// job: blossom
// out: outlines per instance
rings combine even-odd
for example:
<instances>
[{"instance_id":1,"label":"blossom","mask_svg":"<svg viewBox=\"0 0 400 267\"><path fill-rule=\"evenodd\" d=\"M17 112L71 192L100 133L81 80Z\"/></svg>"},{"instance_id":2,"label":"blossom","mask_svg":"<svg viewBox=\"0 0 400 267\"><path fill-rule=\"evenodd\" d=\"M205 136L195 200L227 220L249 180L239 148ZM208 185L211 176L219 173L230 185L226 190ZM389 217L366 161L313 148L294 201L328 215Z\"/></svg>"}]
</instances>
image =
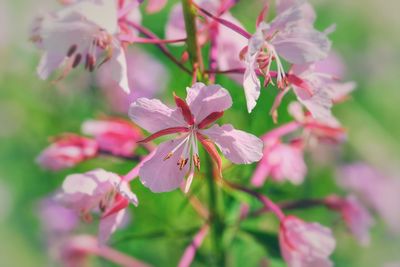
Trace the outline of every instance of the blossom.
<instances>
[{"instance_id":1,"label":"blossom","mask_svg":"<svg viewBox=\"0 0 400 267\"><path fill-rule=\"evenodd\" d=\"M99 243L104 244L110 236L123 222L126 213L126 209L130 203L138 206L138 200L136 196L130 189L128 183L123 180L116 174L101 169L97 169L83 174L74 174L67 176L62 185L61 192L56 196L57 200L80 214L85 220L90 221L91 219L90 211L96 211L101 213L101 217L99 227Z\"/></svg>"},{"instance_id":2,"label":"blossom","mask_svg":"<svg viewBox=\"0 0 400 267\"><path fill-rule=\"evenodd\" d=\"M86 70L93 71L97 65L99 66L106 62L112 69L112 77L125 92L129 92L127 76L127 69L124 49L121 43L118 39L118 35L120 31L118 23L118 8L115 1L97 0L82 0L67 5L59 11L42 16L35 21L31 39L44 52L37 70L40 78L45 79L57 68L62 67L61 78L68 74L69 71L83 63Z\"/></svg>"},{"instance_id":3,"label":"blossom","mask_svg":"<svg viewBox=\"0 0 400 267\"><path fill-rule=\"evenodd\" d=\"M134 125L130 122L122 119L116 118L107 118L100 120L88 120L83 123L82 127L82 131L84 134L94 136L98 144L99 150L107 152L116 155L127 156L131 156L137 146L137 141L142 140L142 135L139 129Z\"/></svg>"},{"instance_id":4,"label":"blossom","mask_svg":"<svg viewBox=\"0 0 400 267\"><path fill-rule=\"evenodd\" d=\"M198 153L198 141L202 144L205 149L216 162L220 171L221 165L221 159L214 145L218 146L227 159L237 164L248 164L260 160L262 156L262 141L253 135L234 129L232 125L228 124L221 126L215 124L209 127L215 121L222 116L224 111L232 105L232 100L227 90L218 85L207 86L201 83L196 83L191 88L187 88L187 94L186 101L176 96L175 97L176 108L171 108L156 99L139 98L130 107L129 116L134 122L152 134L151 136L142 141L147 142L158 137L170 134L180 134L177 138L164 142L158 146L153 157L146 161L140 169L139 174L142 183L153 192L161 192L170 191L178 188L183 181L187 174L186 192L188 190L193 178L195 167L200 170L200 159Z\"/></svg>"},{"instance_id":5,"label":"blossom","mask_svg":"<svg viewBox=\"0 0 400 267\"><path fill-rule=\"evenodd\" d=\"M292 142L288 144L282 143L279 138L266 134L262 139L264 142L264 155L257 167L252 177L251 181L254 186L262 186L267 177L270 177L276 181L282 181L286 179L296 185L302 184L307 171L307 167L304 161L303 147L301 142Z\"/></svg>"},{"instance_id":6,"label":"blossom","mask_svg":"<svg viewBox=\"0 0 400 267\"><path fill-rule=\"evenodd\" d=\"M361 245L368 245L370 241L369 231L374 222L369 212L363 205L353 194L345 198L340 198L336 196L329 196L326 200L328 207L341 213L343 219L351 233L357 238Z\"/></svg>"},{"instance_id":7,"label":"blossom","mask_svg":"<svg viewBox=\"0 0 400 267\"><path fill-rule=\"evenodd\" d=\"M280 13L269 23L261 22L258 26L255 34L249 40L247 48L244 50L245 54L244 58L246 65L243 84L247 101L248 110L250 113L255 106L260 93L261 84L257 76L260 71L265 78L265 85L270 82L272 75L270 69L274 59L276 63L276 78L278 87L282 90L286 88L288 82L281 58L292 64L305 64L321 60L327 57L331 44L325 33L317 31L313 27L314 18L310 15L309 4L305 1L297 1L292 7L285 9Z\"/></svg>"},{"instance_id":8,"label":"blossom","mask_svg":"<svg viewBox=\"0 0 400 267\"><path fill-rule=\"evenodd\" d=\"M136 47L130 47L130 49L126 51L126 57L128 69L128 81L130 92L128 95L120 90L114 90L119 87L117 82L113 81L110 76L111 70L110 66L106 64L99 69L96 76L97 82L103 91L111 107L114 110L121 113L127 113L130 104L139 97L144 97L151 98L163 92L168 84L169 76L166 67L155 58L141 49L137 49ZM149 73L151 73L151 79L147 78Z\"/></svg>"},{"instance_id":9,"label":"blossom","mask_svg":"<svg viewBox=\"0 0 400 267\"><path fill-rule=\"evenodd\" d=\"M333 266L333 264L329 258L335 247L336 243L331 230L317 223L307 223L296 217L292 216L286 216L281 223L279 234L279 241L282 255L289 267L326 267Z\"/></svg>"},{"instance_id":10,"label":"blossom","mask_svg":"<svg viewBox=\"0 0 400 267\"><path fill-rule=\"evenodd\" d=\"M72 167L79 163L96 156L98 152L98 147L97 142L91 139L72 134L66 134L61 136L54 139L53 143L40 154L36 160L39 165L46 169L52 170L54 171Z\"/></svg>"},{"instance_id":11,"label":"blossom","mask_svg":"<svg viewBox=\"0 0 400 267\"><path fill-rule=\"evenodd\" d=\"M379 214L392 232L396 233L400 233L400 214L397 206L395 203L400 203L400 197L399 193L400 187L400 180L396 178L385 175L371 166L361 162L359 163L355 163L343 166L338 173L338 182L340 186L355 193L360 200Z\"/></svg>"}]
</instances>

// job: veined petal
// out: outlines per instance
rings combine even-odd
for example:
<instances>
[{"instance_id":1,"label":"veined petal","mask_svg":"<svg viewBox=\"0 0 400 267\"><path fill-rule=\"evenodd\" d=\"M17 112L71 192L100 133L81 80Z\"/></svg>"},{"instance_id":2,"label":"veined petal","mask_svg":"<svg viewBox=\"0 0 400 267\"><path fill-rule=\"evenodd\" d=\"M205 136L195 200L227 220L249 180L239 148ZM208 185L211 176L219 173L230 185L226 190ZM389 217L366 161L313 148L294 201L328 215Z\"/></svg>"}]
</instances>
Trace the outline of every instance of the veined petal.
<instances>
[{"instance_id":1,"label":"veined petal","mask_svg":"<svg viewBox=\"0 0 400 267\"><path fill-rule=\"evenodd\" d=\"M255 136L239 130L234 129L232 125L228 124L221 126L217 125L213 125L210 129L200 130L200 132L208 137L215 142L227 159L237 164L247 164L258 161L262 158L263 154L263 143L260 139Z\"/></svg>"},{"instance_id":2,"label":"veined petal","mask_svg":"<svg viewBox=\"0 0 400 267\"><path fill-rule=\"evenodd\" d=\"M246 68L244 76L243 85L245 93L247 105L248 112L250 113L254 108L260 95L261 84L256 73L255 67L257 55L255 55L248 61L250 62L246 62Z\"/></svg>"},{"instance_id":3,"label":"veined petal","mask_svg":"<svg viewBox=\"0 0 400 267\"><path fill-rule=\"evenodd\" d=\"M312 28L304 27L295 27L279 33L271 40L271 43L280 56L281 56L290 63L295 64L303 64L321 60L327 57L331 47L331 42L324 33L318 31Z\"/></svg>"},{"instance_id":4,"label":"veined petal","mask_svg":"<svg viewBox=\"0 0 400 267\"><path fill-rule=\"evenodd\" d=\"M160 101L156 99L139 98L131 104L129 111L129 115L132 120L137 124L149 132L154 133L164 129L176 127L186 127L187 125L179 109L172 109L165 105Z\"/></svg>"},{"instance_id":5,"label":"veined petal","mask_svg":"<svg viewBox=\"0 0 400 267\"><path fill-rule=\"evenodd\" d=\"M190 108L193 115L196 123L200 122L209 115L214 112L220 112L230 108L232 104L232 100L230 95L228 91L219 85L211 85L207 86L202 83L196 83L191 87L187 89L187 93L186 102Z\"/></svg>"},{"instance_id":6,"label":"veined petal","mask_svg":"<svg viewBox=\"0 0 400 267\"><path fill-rule=\"evenodd\" d=\"M181 157L184 148L184 144L174 152L170 158L166 159L169 153L179 144L185 139L183 138L167 141L159 145L153 157L146 161L140 169L139 174L141 182L153 192L165 192L174 190L180 186L189 169L189 163L187 164L180 170L177 164Z\"/></svg>"}]
</instances>

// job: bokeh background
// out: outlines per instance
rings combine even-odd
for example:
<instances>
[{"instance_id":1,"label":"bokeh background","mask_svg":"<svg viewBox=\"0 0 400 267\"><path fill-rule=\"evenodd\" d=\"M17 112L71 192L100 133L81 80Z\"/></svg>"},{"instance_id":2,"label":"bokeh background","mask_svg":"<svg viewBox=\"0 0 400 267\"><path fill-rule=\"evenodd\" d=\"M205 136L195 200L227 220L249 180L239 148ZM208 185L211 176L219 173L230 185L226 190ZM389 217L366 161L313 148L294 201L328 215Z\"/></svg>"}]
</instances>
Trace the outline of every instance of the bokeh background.
<instances>
[{"instance_id":1,"label":"bokeh background","mask_svg":"<svg viewBox=\"0 0 400 267\"><path fill-rule=\"evenodd\" d=\"M0 266L26 267L49 266L45 237L38 214L38 202L56 189L68 173L87 171L97 166L123 174L133 167L132 163L103 158L90 161L70 170L54 173L42 170L35 163L35 158L47 144L48 137L64 132L79 132L81 123L100 114L124 114L119 110L113 109L108 96L114 92L98 88L101 83L94 75L75 71L63 81L57 84L39 80L35 71L40 55L29 41L29 30L32 20L37 14L51 10L58 5L56 0L0 0ZM314 2L318 13L317 28L323 29L333 23L337 23L337 30L331 36L336 51L341 54L347 65L347 78L356 81L358 86L351 99L345 103L335 107L334 112L349 132L348 142L340 149L331 149L325 158L308 155L309 176L306 183L299 188L288 185L272 185L264 190L275 199L295 199L301 197L320 197L333 192L340 192L334 181L337 166L344 163L362 160L374 166L383 172L400 179L400 125L399 121L400 105L399 75L400 71L400 2L396 0L376 1L372 0L338 1L319 0ZM158 266L174 266L200 223L179 192L154 195L135 181L133 188L139 196L142 205L132 209L132 223L113 237L110 243L119 249ZM389 262L400 262L400 242L398 236L389 233L380 219L372 230L372 241L369 247L360 247L348 234L336 215L319 208L295 213L307 220L317 220L333 228L339 244L333 256L337 267L380 267ZM247 234L239 233L229 250L229 262L234 266L258 266L258 262L269 253L274 257L272 240L261 230L273 229L274 225L272 216L264 216L244 224ZM235 118L233 125L260 135L274 126L265 107L271 105L275 90L267 90L262 95L259 104L250 117L245 110L245 100L241 87L225 77L218 80L232 93L235 103L224 120L229 121ZM155 48L150 46L136 45L134 50L146 51L158 72L158 79L148 76L154 82L149 85L162 98L170 100L172 90L183 95L185 86L190 83L190 78L185 76ZM261 1L242 0L232 11L251 33L254 29L254 10L259 7ZM168 7L163 11L154 15L144 15L142 23L162 37L170 6L177 1L170 1ZM247 177L254 166L231 171L233 178ZM204 249L197 257L195 266L206 266L207 242ZM294 97L288 97L282 105L280 123L290 120L283 107ZM230 198L226 197L226 215L237 210ZM113 266L105 261L94 259L96 266ZM272 260L272 266L285 266L280 260ZM173 48L174 53L179 56L183 48ZM138 86L146 86L147 79L142 80ZM197 182L195 189L201 187ZM400 203L391 203L397 207Z\"/></svg>"}]
</instances>

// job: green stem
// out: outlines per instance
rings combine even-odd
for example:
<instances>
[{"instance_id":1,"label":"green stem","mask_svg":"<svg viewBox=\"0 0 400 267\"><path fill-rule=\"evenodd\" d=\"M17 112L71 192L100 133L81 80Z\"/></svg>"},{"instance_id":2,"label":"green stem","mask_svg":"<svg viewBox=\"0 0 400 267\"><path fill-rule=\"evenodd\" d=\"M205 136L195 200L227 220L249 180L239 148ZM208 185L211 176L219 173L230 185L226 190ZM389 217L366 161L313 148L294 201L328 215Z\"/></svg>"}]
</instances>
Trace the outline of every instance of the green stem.
<instances>
[{"instance_id":1,"label":"green stem","mask_svg":"<svg viewBox=\"0 0 400 267\"><path fill-rule=\"evenodd\" d=\"M209 199L209 216L210 234L212 242L213 251L212 256L212 266L222 267L225 266L225 258L222 243L222 234L224 229L224 225L221 216L219 212L218 197L219 190L214 179L213 164L211 157L207 155L206 163L207 167L207 179ZM196 18L196 9L193 7L192 0L181 0L183 9L185 25L187 37L186 42L187 48L194 72L193 74L197 76L197 80L200 82L208 83L207 75L204 70L203 60L200 46L197 39Z\"/></svg>"},{"instance_id":2,"label":"green stem","mask_svg":"<svg viewBox=\"0 0 400 267\"><path fill-rule=\"evenodd\" d=\"M192 4L192 0L181 0L182 4L184 16L185 25L187 37L186 43L191 63L193 67L193 71L196 71L197 78L200 82L204 80L204 67L201 53L201 49L198 43L197 38L196 15L196 11Z\"/></svg>"}]
</instances>

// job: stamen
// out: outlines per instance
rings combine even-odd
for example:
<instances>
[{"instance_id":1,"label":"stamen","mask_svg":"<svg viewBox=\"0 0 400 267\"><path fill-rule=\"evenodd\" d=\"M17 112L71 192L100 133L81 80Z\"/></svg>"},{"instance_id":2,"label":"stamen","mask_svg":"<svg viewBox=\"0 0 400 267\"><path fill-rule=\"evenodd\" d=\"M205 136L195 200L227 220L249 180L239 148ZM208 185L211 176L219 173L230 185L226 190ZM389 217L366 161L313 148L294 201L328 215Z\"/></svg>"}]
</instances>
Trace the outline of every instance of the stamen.
<instances>
[{"instance_id":1,"label":"stamen","mask_svg":"<svg viewBox=\"0 0 400 267\"><path fill-rule=\"evenodd\" d=\"M81 54L77 54L74 59L72 66L72 68L74 68L78 66L81 61L82 56Z\"/></svg>"},{"instance_id":2,"label":"stamen","mask_svg":"<svg viewBox=\"0 0 400 267\"><path fill-rule=\"evenodd\" d=\"M166 157L165 156L164 161L172 157L173 155L177 150L178 149L184 144L186 143L189 138L190 135L187 135L172 151L168 153Z\"/></svg>"},{"instance_id":3,"label":"stamen","mask_svg":"<svg viewBox=\"0 0 400 267\"><path fill-rule=\"evenodd\" d=\"M200 159L198 155L196 154L193 155L193 160L194 164L198 171L200 171Z\"/></svg>"},{"instance_id":4,"label":"stamen","mask_svg":"<svg viewBox=\"0 0 400 267\"><path fill-rule=\"evenodd\" d=\"M73 45L69 48L69 49L67 53L67 57L71 57L76 51L77 49L77 45L75 44Z\"/></svg>"}]
</instances>

